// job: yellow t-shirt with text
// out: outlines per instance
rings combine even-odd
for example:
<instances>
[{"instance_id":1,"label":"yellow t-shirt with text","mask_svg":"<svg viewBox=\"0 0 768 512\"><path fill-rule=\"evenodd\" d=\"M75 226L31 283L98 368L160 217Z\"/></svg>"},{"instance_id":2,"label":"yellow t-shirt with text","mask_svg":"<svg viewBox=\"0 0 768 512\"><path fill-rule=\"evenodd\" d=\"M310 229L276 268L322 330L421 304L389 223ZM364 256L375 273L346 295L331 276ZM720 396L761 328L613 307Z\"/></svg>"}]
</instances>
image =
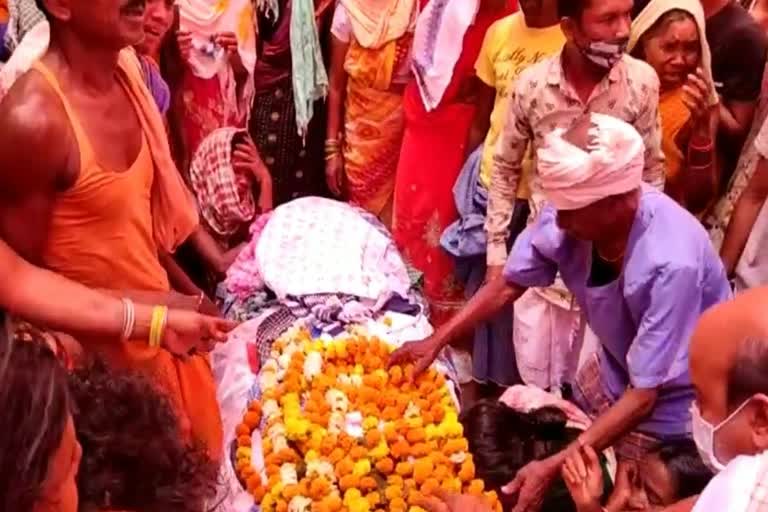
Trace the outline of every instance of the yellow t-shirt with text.
<instances>
[{"instance_id":1,"label":"yellow t-shirt with text","mask_svg":"<svg viewBox=\"0 0 768 512\"><path fill-rule=\"evenodd\" d=\"M490 184L495 148L507 117L508 99L515 82L522 71L528 67L554 55L562 49L566 39L558 25L546 28L532 28L527 26L522 12L518 12L502 19L493 24L487 32L475 67L477 76L486 84L496 90L496 98L491 117L490 128L484 144L480 171L481 181L487 188ZM523 163L523 170L518 191L518 198L529 199L528 177L532 160L529 155Z\"/></svg>"}]
</instances>

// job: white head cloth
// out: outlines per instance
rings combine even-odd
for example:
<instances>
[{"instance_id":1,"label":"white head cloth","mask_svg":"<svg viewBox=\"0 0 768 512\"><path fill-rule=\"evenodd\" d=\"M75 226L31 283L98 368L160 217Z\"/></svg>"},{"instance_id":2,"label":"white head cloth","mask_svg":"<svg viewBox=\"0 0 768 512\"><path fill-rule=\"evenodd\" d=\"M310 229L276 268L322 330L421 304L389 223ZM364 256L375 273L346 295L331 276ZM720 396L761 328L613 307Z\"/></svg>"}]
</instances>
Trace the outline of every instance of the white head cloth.
<instances>
[{"instance_id":1,"label":"white head cloth","mask_svg":"<svg viewBox=\"0 0 768 512\"><path fill-rule=\"evenodd\" d=\"M542 189L548 201L558 210L570 210L579 209L607 197L628 192L641 185L644 166L644 143L642 138L632 126L617 118L600 114L591 114L587 152L563 138L567 130L557 129L545 137L544 144L537 152L537 163Z\"/></svg>"}]
</instances>

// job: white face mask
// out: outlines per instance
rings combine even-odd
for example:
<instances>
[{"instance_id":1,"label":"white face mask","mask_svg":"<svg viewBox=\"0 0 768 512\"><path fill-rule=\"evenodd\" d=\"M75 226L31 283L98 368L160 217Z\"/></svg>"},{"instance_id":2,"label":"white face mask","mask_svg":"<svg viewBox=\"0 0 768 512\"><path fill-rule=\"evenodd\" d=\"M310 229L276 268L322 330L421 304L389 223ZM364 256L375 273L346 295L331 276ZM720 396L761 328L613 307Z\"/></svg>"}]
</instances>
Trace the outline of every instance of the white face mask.
<instances>
[{"instance_id":1,"label":"white face mask","mask_svg":"<svg viewBox=\"0 0 768 512\"><path fill-rule=\"evenodd\" d=\"M695 402L691 405L692 427L693 438L698 450L700 456L707 467L716 473L725 469L725 465L719 461L715 452L715 433L730 421L752 400L750 398L743 403L731 414L716 426L714 426L702 418L699 408Z\"/></svg>"}]
</instances>

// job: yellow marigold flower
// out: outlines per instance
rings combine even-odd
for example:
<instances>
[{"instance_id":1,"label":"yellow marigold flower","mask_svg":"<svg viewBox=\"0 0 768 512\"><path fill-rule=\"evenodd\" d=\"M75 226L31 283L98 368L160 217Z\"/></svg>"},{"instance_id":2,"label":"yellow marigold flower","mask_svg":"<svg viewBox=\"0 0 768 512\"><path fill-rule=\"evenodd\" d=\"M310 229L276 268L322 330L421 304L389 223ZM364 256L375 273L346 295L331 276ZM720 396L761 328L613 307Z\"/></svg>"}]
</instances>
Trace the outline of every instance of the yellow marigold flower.
<instances>
[{"instance_id":1,"label":"yellow marigold flower","mask_svg":"<svg viewBox=\"0 0 768 512\"><path fill-rule=\"evenodd\" d=\"M250 460L252 456L252 451L250 447L242 447L242 446L237 448L236 453L236 459L242 459L246 458Z\"/></svg>"},{"instance_id":2,"label":"yellow marigold flower","mask_svg":"<svg viewBox=\"0 0 768 512\"><path fill-rule=\"evenodd\" d=\"M484 481L480 479L475 479L470 482L467 488L467 493L471 495L479 497L483 496L484 488L485 488Z\"/></svg>"},{"instance_id":3,"label":"yellow marigold flower","mask_svg":"<svg viewBox=\"0 0 768 512\"><path fill-rule=\"evenodd\" d=\"M385 489L385 496L387 500L391 502L397 498L402 498L403 494L403 490L401 486L389 485Z\"/></svg>"},{"instance_id":4,"label":"yellow marigold flower","mask_svg":"<svg viewBox=\"0 0 768 512\"><path fill-rule=\"evenodd\" d=\"M462 488L460 479L455 478L449 478L444 480L441 487L445 491L451 493L460 493Z\"/></svg>"},{"instance_id":5,"label":"yellow marigold flower","mask_svg":"<svg viewBox=\"0 0 768 512\"><path fill-rule=\"evenodd\" d=\"M360 477L367 475L371 472L371 463L369 459L361 459L355 463L352 473L357 476Z\"/></svg>"},{"instance_id":6,"label":"yellow marigold flower","mask_svg":"<svg viewBox=\"0 0 768 512\"><path fill-rule=\"evenodd\" d=\"M352 501L362 498L362 493L357 489L350 489L345 491L343 501L344 505L348 505Z\"/></svg>"},{"instance_id":7,"label":"yellow marigold flower","mask_svg":"<svg viewBox=\"0 0 768 512\"><path fill-rule=\"evenodd\" d=\"M389 448L385 440L381 439L378 445L369 452L370 459L377 460L388 456L390 452Z\"/></svg>"}]
</instances>

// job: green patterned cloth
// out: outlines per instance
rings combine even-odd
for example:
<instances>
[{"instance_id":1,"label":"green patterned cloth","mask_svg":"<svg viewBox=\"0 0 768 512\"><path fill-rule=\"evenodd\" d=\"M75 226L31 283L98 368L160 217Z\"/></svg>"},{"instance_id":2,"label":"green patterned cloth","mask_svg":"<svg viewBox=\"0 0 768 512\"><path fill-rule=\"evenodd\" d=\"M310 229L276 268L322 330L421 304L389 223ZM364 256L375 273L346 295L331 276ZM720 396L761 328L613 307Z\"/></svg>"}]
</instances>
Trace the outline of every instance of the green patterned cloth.
<instances>
[{"instance_id":1,"label":"green patterned cloth","mask_svg":"<svg viewBox=\"0 0 768 512\"><path fill-rule=\"evenodd\" d=\"M315 101L326 96L328 89L328 78L323 60L315 17L314 0L293 0L291 9L290 34L293 85L297 127L300 135L304 137L313 114L313 106Z\"/></svg>"}]
</instances>

